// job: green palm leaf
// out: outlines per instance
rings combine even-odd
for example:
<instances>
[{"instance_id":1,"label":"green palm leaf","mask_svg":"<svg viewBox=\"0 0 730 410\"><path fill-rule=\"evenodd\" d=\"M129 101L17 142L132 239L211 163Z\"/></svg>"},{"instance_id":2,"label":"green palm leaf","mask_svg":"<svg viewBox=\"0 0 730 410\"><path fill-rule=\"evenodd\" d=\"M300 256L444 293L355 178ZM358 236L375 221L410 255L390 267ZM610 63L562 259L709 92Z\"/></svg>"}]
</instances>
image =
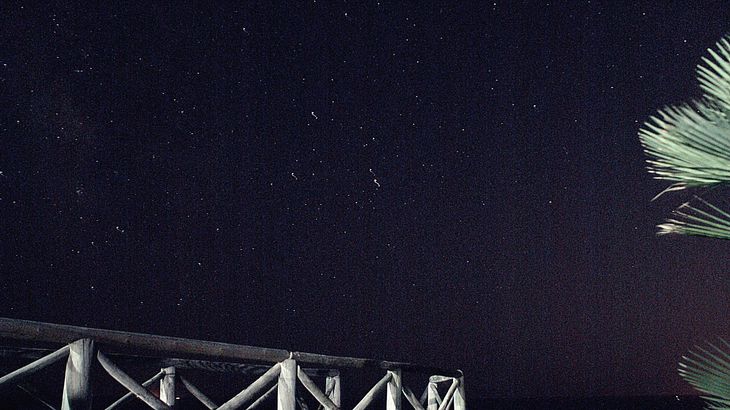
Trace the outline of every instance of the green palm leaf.
<instances>
[{"instance_id":1,"label":"green palm leaf","mask_svg":"<svg viewBox=\"0 0 730 410\"><path fill-rule=\"evenodd\" d=\"M688 188L714 186L730 182L730 42L728 37L717 43L717 50L707 50L711 56L703 58L703 63L698 68L699 82L704 94L703 98L692 103L662 109L645 124L639 132L640 141L648 158L648 170L658 179L669 181L673 184L661 193L683 190ZM671 218L659 226L659 234L676 233L730 239L730 215L701 199L701 206L683 205L674 212Z\"/></svg>"},{"instance_id":2,"label":"green palm leaf","mask_svg":"<svg viewBox=\"0 0 730 410\"><path fill-rule=\"evenodd\" d=\"M658 226L660 235L665 234L676 233L688 235L702 236L723 239L730 239L730 215L721 209L713 205L699 197L694 198L700 205L693 205L688 202L682 205L673 212L671 217L664 223Z\"/></svg>"},{"instance_id":3,"label":"green palm leaf","mask_svg":"<svg viewBox=\"0 0 730 410\"><path fill-rule=\"evenodd\" d=\"M720 348L708 343L709 348L695 347L696 351L690 351L688 355L683 357L678 370L681 377L703 394L709 409L730 409L730 355ZM730 344L720 339L725 349L730 348Z\"/></svg>"}]
</instances>

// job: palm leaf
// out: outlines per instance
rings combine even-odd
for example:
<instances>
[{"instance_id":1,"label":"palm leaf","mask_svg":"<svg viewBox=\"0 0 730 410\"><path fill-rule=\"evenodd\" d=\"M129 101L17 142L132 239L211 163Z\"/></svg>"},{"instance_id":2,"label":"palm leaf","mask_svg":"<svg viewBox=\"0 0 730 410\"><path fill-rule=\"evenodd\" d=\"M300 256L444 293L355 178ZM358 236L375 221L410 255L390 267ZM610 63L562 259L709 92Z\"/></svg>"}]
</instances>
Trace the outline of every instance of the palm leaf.
<instances>
[{"instance_id":1,"label":"palm leaf","mask_svg":"<svg viewBox=\"0 0 730 410\"><path fill-rule=\"evenodd\" d=\"M699 187L716 186L730 182L730 36L717 43L716 50L708 50L709 56L702 59L703 63L698 67L698 77L704 97L689 104L664 108L646 122L639 132L640 141L648 158L648 170L655 178L671 182L671 186L661 193ZM659 225L659 234L676 233L730 239L730 215L701 199L702 205L697 207L686 204L680 206L664 224Z\"/></svg>"},{"instance_id":2,"label":"palm leaf","mask_svg":"<svg viewBox=\"0 0 730 410\"><path fill-rule=\"evenodd\" d=\"M688 202L682 205L672 213L672 217L662 224L658 226L660 235L665 234L676 233L688 235L702 236L723 239L730 239L730 214L702 199L702 198L695 196L695 200L700 203L697 205L693 205Z\"/></svg>"},{"instance_id":3,"label":"palm leaf","mask_svg":"<svg viewBox=\"0 0 730 410\"><path fill-rule=\"evenodd\" d=\"M696 389L706 396L702 397L707 401L708 409L730 409L730 355L720 348L708 343L708 349L696 346L694 351L690 351L687 356L683 356L678 369L680 376ZM730 348L730 344L721 339L724 349Z\"/></svg>"}]
</instances>

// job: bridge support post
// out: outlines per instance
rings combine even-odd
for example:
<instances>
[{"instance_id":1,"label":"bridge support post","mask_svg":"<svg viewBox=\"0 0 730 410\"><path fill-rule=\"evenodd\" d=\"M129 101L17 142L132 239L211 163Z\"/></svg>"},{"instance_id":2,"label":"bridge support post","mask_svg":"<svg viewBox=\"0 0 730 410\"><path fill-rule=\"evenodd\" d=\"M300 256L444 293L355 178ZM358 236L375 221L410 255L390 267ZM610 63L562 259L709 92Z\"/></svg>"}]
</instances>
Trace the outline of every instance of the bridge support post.
<instances>
[{"instance_id":1,"label":"bridge support post","mask_svg":"<svg viewBox=\"0 0 730 410\"><path fill-rule=\"evenodd\" d=\"M281 362L281 370L278 381L277 390L277 410L296 410L296 393L297 371L296 361L291 359L287 359Z\"/></svg>"},{"instance_id":2,"label":"bridge support post","mask_svg":"<svg viewBox=\"0 0 730 410\"><path fill-rule=\"evenodd\" d=\"M69 344L70 348L69 355L67 360L62 397L62 410L90 410L92 406L92 397L91 370L95 355L95 345L93 339L81 339Z\"/></svg>"},{"instance_id":3,"label":"bridge support post","mask_svg":"<svg viewBox=\"0 0 730 410\"><path fill-rule=\"evenodd\" d=\"M341 391L340 376L338 371L338 373L327 376L326 379L325 391L329 392L329 397L336 406L341 407Z\"/></svg>"},{"instance_id":4,"label":"bridge support post","mask_svg":"<svg viewBox=\"0 0 730 410\"><path fill-rule=\"evenodd\" d=\"M466 410L465 390L464 381L464 375L458 378L459 382L458 388L455 392L454 397L454 410Z\"/></svg>"},{"instance_id":5,"label":"bridge support post","mask_svg":"<svg viewBox=\"0 0 730 410\"><path fill-rule=\"evenodd\" d=\"M388 372L391 376L387 386L386 406L386 410L401 410L402 406L402 385L401 372L400 368L395 370L389 370Z\"/></svg>"},{"instance_id":6,"label":"bridge support post","mask_svg":"<svg viewBox=\"0 0 730 410\"><path fill-rule=\"evenodd\" d=\"M160 370L165 374L160 381L160 400L169 406L174 407L176 399L175 392L175 382L176 370L174 366L169 366Z\"/></svg>"},{"instance_id":7,"label":"bridge support post","mask_svg":"<svg viewBox=\"0 0 730 410\"><path fill-rule=\"evenodd\" d=\"M427 405L426 410L438 410L439 405L439 401L438 386L436 382L430 380L428 384L427 391Z\"/></svg>"}]
</instances>

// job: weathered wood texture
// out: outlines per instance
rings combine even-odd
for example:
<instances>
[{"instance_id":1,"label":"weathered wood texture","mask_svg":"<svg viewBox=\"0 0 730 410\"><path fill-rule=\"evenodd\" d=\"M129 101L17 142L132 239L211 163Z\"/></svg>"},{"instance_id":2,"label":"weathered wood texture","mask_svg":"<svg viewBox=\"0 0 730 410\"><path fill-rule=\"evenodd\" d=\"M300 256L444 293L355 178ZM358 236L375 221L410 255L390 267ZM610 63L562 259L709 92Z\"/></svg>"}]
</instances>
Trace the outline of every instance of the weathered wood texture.
<instances>
[{"instance_id":1,"label":"weathered wood texture","mask_svg":"<svg viewBox=\"0 0 730 410\"><path fill-rule=\"evenodd\" d=\"M179 375L178 378L181 383L186 389L190 393L207 408L211 410L219 407L199 389L193 384L184 377Z\"/></svg>"},{"instance_id":2,"label":"weathered wood texture","mask_svg":"<svg viewBox=\"0 0 730 410\"><path fill-rule=\"evenodd\" d=\"M81 339L70 344L70 349L66 366L61 408L63 410L91 410L93 396L92 394L91 373L94 361L95 345L94 341L90 339Z\"/></svg>"},{"instance_id":3,"label":"weathered wood texture","mask_svg":"<svg viewBox=\"0 0 730 410\"><path fill-rule=\"evenodd\" d=\"M44 368L63 359L68 356L70 349L71 348L67 345L54 352L42 357L41 358L14 371L0 378L0 388L13 385L24 378L31 375Z\"/></svg>"},{"instance_id":4,"label":"weathered wood texture","mask_svg":"<svg viewBox=\"0 0 730 410\"><path fill-rule=\"evenodd\" d=\"M325 391L327 395L333 403L335 405L339 407L341 406L341 384L339 372L338 373L327 376L326 379Z\"/></svg>"},{"instance_id":5,"label":"weathered wood texture","mask_svg":"<svg viewBox=\"0 0 730 410\"><path fill-rule=\"evenodd\" d=\"M164 375L160 381L160 400L172 408L175 404L176 399L175 392L175 378L176 372L175 367L167 367L160 370Z\"/></svg>"},{"instance_id":6,"label":"weathered wood texture","mask_svg":"<svg viewBox=\"0 0 730 410\"><path fill-rule=\"evenodd\" d=\"M199 340L91 328L5 318L0 318L0 339L21 340L29 340L37 342L60 343L68 343L85 338L93 339L96 343L128 351L142 351L153 352L159 356L188 356L216 360L279 362L291 358L299 363L332 368L378 368L388 370L397 369L425 374L440 374L459 378L461 374L457 371L405 363L349 357L330 356L303 352L290 352L280 349L274 349Z\"/></svg>"},{"instance_id":7,"label":"weathered wood texture","mask_svg":"<svg viewBox=\"0 0 730 410\"><path fill-rule=\"evenodd\" d=\"M459 379L459 384L458 388L455 393L454 398L454 410L466 410L466 401L465 392L464 379L463 374Z\"/></svg>"},{"instance_id":8,"label":"weathered wood texture","mask_svg":"<svg viewBox=\"0 0 730 410\"><path fill-rule=\"evenodd\" d=\"M296 392L297 370L296 360L288 359L281 362L281 374L280 372L277 388L277 410L296 410Z\"/></svg>"},{"instance_id":9,"label":"weathered wood texture","mask_svg":"<svg viewBox=\"0 0 730 410\"><path fill-rule=\"evenodd\" d=\"M453 379L453 380L449 388L449 389L443 399L441 404L438 409L439 410L443 410L447 409L450 404L453 400L455 391L456 391L459 383L459 379Z\"/></svg>"},{"instance_id":10,"label":"weathered wood texture","mask_svg":"<svg viewBox=\"0 0 730 410\"><path fill-rule=\"evenodd\" d=\"M276 394L278 386L278 383L272 386L262 395L251 404L246 410L253 410L257 408L272 397L274 397Z\"/></svg>"},{"instance_id":11,"label":"weathered wood texture","mask_svg":"<svg viewBox=\"0 0 730 410\"><path fill-rule=\"evenodd\" d=\"M438 387L436 382L429 381L427 389L428 393L427 403L426 410L438 410L439 406L441 403L441 399L438 393Z\"/></svg>"},{"instance_id":12,"label":"weathered wood texture","mask_svg":"<svg viewBox=\"0 0 730 410\"><path fill-rule=\"evenodd\" d=\"M250 385L227 402L220 406L218 410L230 410L237 409L252 399L262 389L269 385L278 377L281 370L281 364L277 363Z\"/></svg>"},{"instance_id":13,"label":"weathered wood texture","mask_svg":"<svg viewBox=\"0 0 730 410\"><path fill-rule=\"evenodd\" d=\"M302 384L315 398L326 410L339 410L339 406L334 404L326 394L321 391L318 387L299 366L297 369L297 375Z\"/></svg>"},{"instance_id":14,"label":"weathered wood texture","mask_svg":"<svg viewBox=\"0 0 730 410\"><path fill-rule=\"evenodd\" d=\"M119 406L128 399L135 394L131 392L127 392L127 393L114 402L105 409L107 410L111 410ZM164 373L160 371L152 377L141 384L141 386L146 388L156 382L164 376Z\"/></svg>"},{"instance_id":15,"label":"weathered wood texture","mask_svg":"<svg viewBox=\"0 0 730 410\"><path fill-rule=\"evenodd\" d=\"M388 373L391 377L387 384L386 405L386 410L401 410L402 406L402 391L401 370L389 370Z\"/></svg>"},{"instance_id":16,"label":"weathered wood texture","mask_svg":"<svg viewBox=\"0 0 730 410\"><path fill-rule=\"evenodd\" d=\"M116 380L146 404L156 410L168 410L171 408L168 406L129 376L106 357L102 352L97 352L97 359L104 369Z\"/></svg>"},{"instance_id":17,"label":"weathered wood texture","mask_svg":"<svg viewBox=\"0 0 730 410\"><path fill-rule=\"evenodd\" d=\"M419 401L419 400L412 391L411 389L406 386L403 386L402 390L403 394L406 399L411 405L415 410L425 410L423 406Z\"/></svg>"}]
</instances>

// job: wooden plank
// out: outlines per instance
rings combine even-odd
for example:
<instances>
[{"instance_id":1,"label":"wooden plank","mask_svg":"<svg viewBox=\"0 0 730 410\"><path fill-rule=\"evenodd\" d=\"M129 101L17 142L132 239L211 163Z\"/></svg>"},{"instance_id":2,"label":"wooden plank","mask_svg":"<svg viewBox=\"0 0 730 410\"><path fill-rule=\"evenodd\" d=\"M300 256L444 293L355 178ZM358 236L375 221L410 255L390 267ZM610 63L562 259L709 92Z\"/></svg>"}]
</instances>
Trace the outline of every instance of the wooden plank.
<instances>
[{"instance_id":1,"label":"wooden plank","mask_svg":"<svg viewBox=\"0 0 730 410\"><path fill-rule=\"evenodd\" d=\"M466 410L466 399L465 394L464 379L463 375L458 379L459 383L458 388L454 395L454 410Z\"/></svg>"},{"instance_id":2,"label":"wooden plank","mask_svg":"<svg viewBox=\"0 0 730 410\"><path fill-rule=\"evenodd\" d=\"M296 390L297 370L296 360L288 359L281 363L282 365L282 369L279 377L277 389L277 410L296 410Z\"/></svg>"},{"instance_id":3,"label":"wooden plank","mask_svg":"<svg viewBox=\"0 0 730 410\"><path fill-rule=\"evenodd\" d=\"M299 366L297 369L297 375L302 384L315 398L321 404L328 410L339 410L339 406L335 405L330 399L327 395L326 396Z\"/></svg>"},{"instance_id":4,"label":"wooden plank","mask_svg":"<svg viewBox=\"0 0 730 410\"><path fill-rule=\"evenodd\" d=\"M406 386L402 387L403 394L404 396L414 409L415 410L425 410L423 406L419 401L419 400L412 391L411 389Z\"/></svg>"},{"instance_id":5,"label":"wooden plank","mask_svg":"<svg viewBox=\"0 0 730 410\"><path fill-rule=\"evenodd\" d=\"M366 408L379 394L379 393L383 391L393 375L390 373L386 373L386 375L371 388L363 397L360 401L352 410L362 410Z\"/></svg>"},{"instance_id":6,"label":"wooden plank","mask_svg":"<svg viewBox=\"0 0 730 410\"><path fill-rule=\"evenodd\" d=\"M100 350L97 354L97 359L103 368L116 380L150 407L156 410L168 410L171 408L161 401L146 389L139 384L108 359Z\"/></svg>"},{"instance_id":7,"label":"wooden plank","mask_svg":"<svg viewBox=\"0 0 730 410\"><path fill-rule=\"evenodd\" d=\"M388 372L391 376L391 377L387 385L386 404L386 410L401 410L402 406L402 391L401 370L389 370Z\"/></svg>"},{"instance_id":8,"label":"wooden plank","mask_svg":"<svg viewBox=\"0 0 730 410\"><path fill-rule=\"evenodd\" d=\"M228 401L219 407L219 410L230 410L237 409L250 400L263 388L264 388L273 382L278 376L281 371L281 364L277 363L250 385Z\"/></svg>"},{"instance_id":9,"label":"wooden plank","mask_svg":"<svg viewBox=\"0 0 730 410\"><path fill-rule=\"evenodd\" d=\"M340 376L338 371L334 374L326 376L326 385L325 383L327 397L329 397L333 404L340 408L341 404L341 381Z\"/></svg>"},{"instance_id":10,"label":"wooden plank","mask_svg":"<svg viewBox=\"0 0 730 410\"><path fill-rule=\"evenodd\" d=\"M56 351L30 363L0 378L0 387L5 387L16 384L16 383L24 378L33 374L42 369L67 357L71 347L67 345Z\"/></svg>"},{"instance_id":11,"label":"wooden plank","mask_svg":"<svg viewBox=\"0 0 730 410\"><path fill-rule=\"evenodd\" d=\"M216 409L219 407L200 390L194 385L182 376L178 376L178 378L184 387L199 401L207 408L210 410Z\"/></svg>"},{"instance_id":12,"label":"wooden plank","mask_svg":"<svg viewBox=\"0 0 730 410\"><path fill-rule=\"evenodd\" d=\"M93 395L92 394L91 373L92 365L94 361L95 345L94 341L90 339L81 339L70 344L70 349L67 361L63 388L61 410L90 410L92 406Z\"/></svg>"},{"instance_id":13,"label":"wooden plank","mask_svg":"<svg viewBox=\"0 0 730 410\"><path fill-rule=\"evenodd\" d=\"M106 410L111 410L119 406L129 398L135 395L131 392L127 392L127 393L118 399L106 408ZM159 372L152 377L141 384L145 388L156 382L164 376L164 372Z\"/></svg>"},{"instance_id":14,"label":"wooden plank","mask_svg":"<svg viewBox=\"0 0 730 410\"><path fill-rule=\"evenodd\" d=\"M164 375L160 381L160 397L161 401L171 407L174 407L176 399L175 392L175 374L176 372L175 367L171 367L162 368L161 371Z\"/></svg>"},{"instance_id":15,"label":"wooden plank","mask_svg":"<svg viewBox=\"0 0 730 410\"><path fill-rule=\"evenodd\" d=\"M459 383L459 379L453 379L452 384L451 384L449 389L443 399L441 404L438 408L438 410L446 410L453 399L454 393L457 389Z\"/></svg>"},{"instance_id":16,"label":"wooden plank","mask_svg":"<svg viewBox=\"0 0 730 410\"><path fill-rule=\"evenodd\" d=\"M260 405L270 398L274 396L277 389L278 383L270 387L268 391L266 392L261 396L246 409L247 410L252 410L259 407Z\"/></svg>"}]
</instances>

